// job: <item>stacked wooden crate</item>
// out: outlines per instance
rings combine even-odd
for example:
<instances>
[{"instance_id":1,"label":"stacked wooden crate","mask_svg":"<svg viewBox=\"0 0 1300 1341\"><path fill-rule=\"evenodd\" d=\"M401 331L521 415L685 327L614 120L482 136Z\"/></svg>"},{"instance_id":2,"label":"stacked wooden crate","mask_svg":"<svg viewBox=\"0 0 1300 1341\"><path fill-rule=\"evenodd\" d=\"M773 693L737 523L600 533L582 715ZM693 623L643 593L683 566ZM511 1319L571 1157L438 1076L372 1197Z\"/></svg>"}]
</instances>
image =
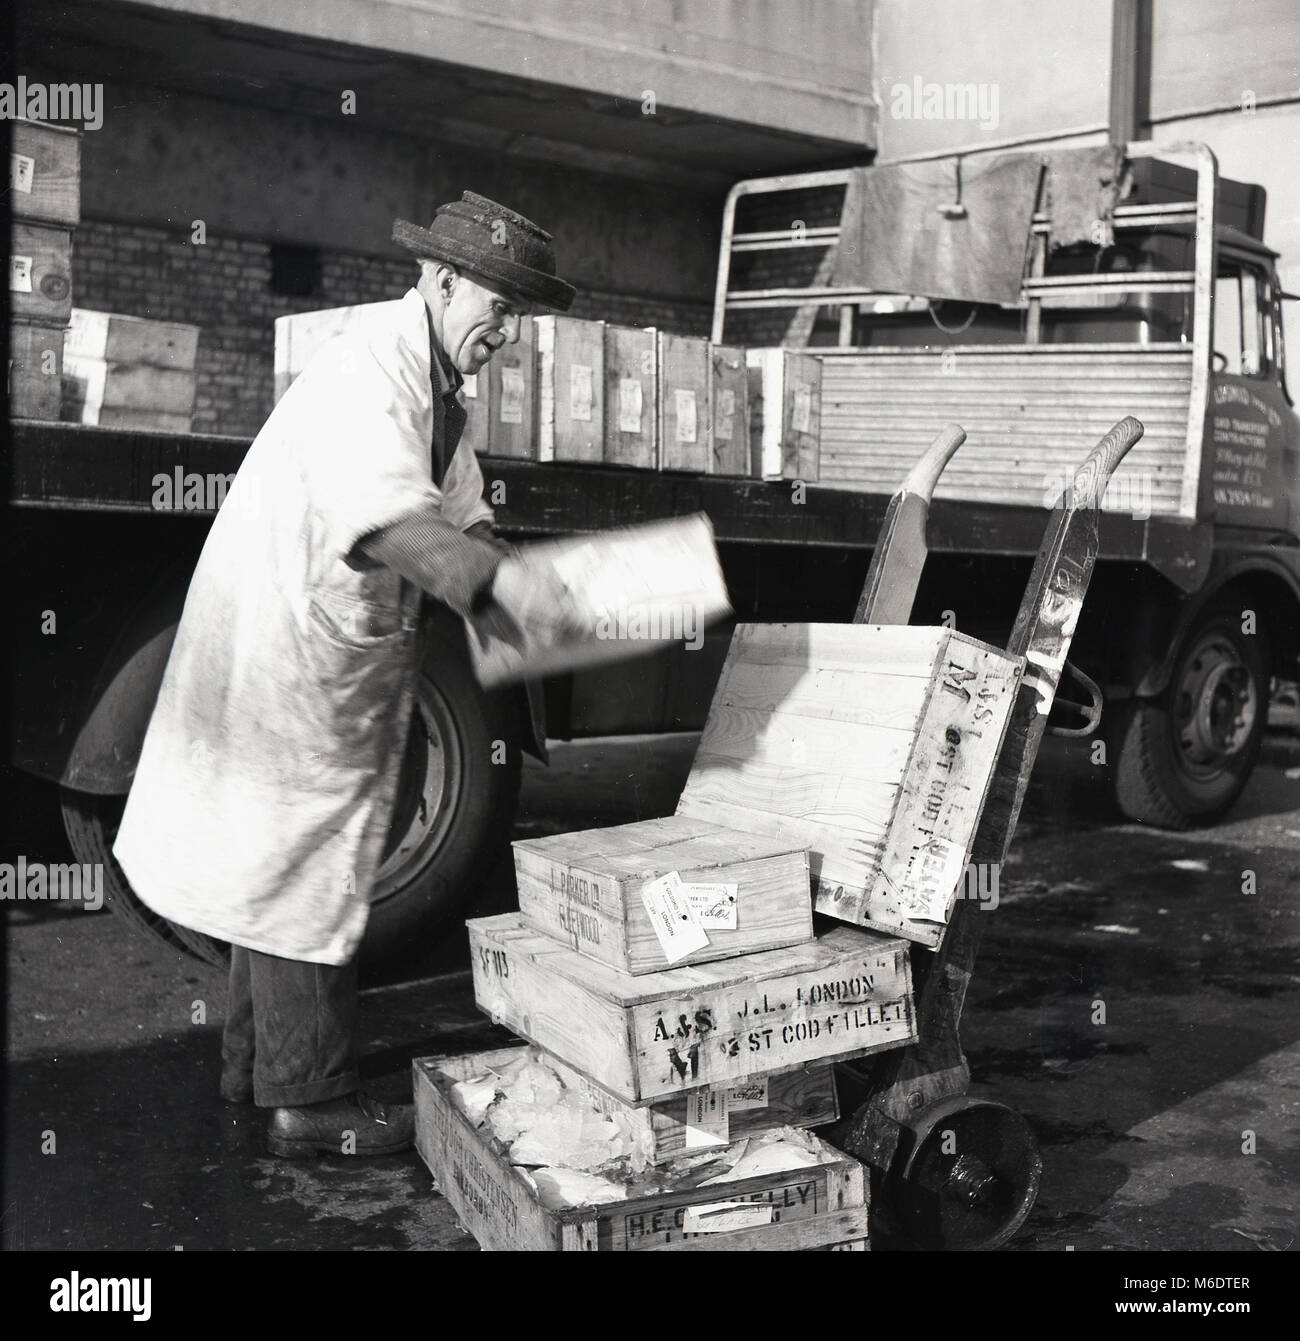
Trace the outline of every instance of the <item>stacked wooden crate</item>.
<instances>
[{"instance_id":1,"label":"stacked wooden crate","mask_svg":"<svg viewBox=\"0 0 1300 1341\"><path fill-rule=\"evenodd\" d=\"M77 131L25 120L12 121L9 204L12 216L9 287L10 307L9 402L11 418L59 419L60 409L63 344L72 304L72 236L80 218L80 137Z\"/></svg>"},{"instance_id":2,"label":"stacked wooden crate","mask_svg":"<svg viewBox=\"0 0 1300 1341\"><path fill-rule=\"evenodd\" d=\"M455 1102L455 1083L494 1069L505 1053L415 1063L417 1147L458 1214L483 1247L577 1249L866 1247L868 1201L863 1167L799 1129L829 1123L839 1116L831 1062L908 1042L915 1037L905 943L844 926L813 940L806 851L785 840L766 840L707 821L672 818L515 844L522 912L469 923L476 997L483 1010L538 1046L541 1060L592 1110L633 1125L650 1145L651 1168L625 1177L616 1200L552 1210L542 1204L534 1176L511 1163L507 1149ZM746 1176L742 1162L751 1141L768 1142L762 1171ZM735 1166L735 1179L701 1181Z\"/></svg>"},{"instance_id":3,"label":"stacked wooden crate","mask_svg":"<svg viewBox=\"0 0 1300 1341\"><path fill-rule=\"evenodd\" d=\"M477 453L511 459L593 464L774 480L798 479L811 484L818 480L821 366L817 359L780 350L744 350L650 328L637 328L565 316L542 316L521 321L519 342L503 347L480 374L465 377L463 393L469 413L464 438ZM323 341L344 331L374 304L285 316L276 320L276 400L282 395Z\"/></svg>"},{"instance_id":4,"label":"stacked wooden crate","mask_svg":"<svg viewBox=\"0 0 1300 1341\"><path fill-rule=\"evenodd\" d=\"M73 308L64 348L63 418L87 424L175 433L191 432L197 380L196 363L200 328L189 324L166 322L113 313Z\"/></svg>"},{"instance_id":5,"label":"stacked wooden crate","mask_svg":"<svg viewBox=\"0 0 1300 1341\"><path fill-rule=\"evenodd\" d=\"M1005 733L1024 662L949 629L851 625L742 625L736 630L685 789L672 817L515 843L520 912L469 923L476 1000L488 1014L537 1046L621 1112L647 1109L665 1154L753 1132L764 1124L734 1097L757 1084L771 1101L793 1074L814 1098L827 1064L915 1041L908 942L937 946L961 888L983 803ZM416 1082L420 1148L444 1190L475 1231L499 1238L502 1231L455 1184L475 1139L473 1124L446 1115L436 1072L420 1064ZM808 881L818 910L850 924L811 939ZM505 1187L527 1187L499 1150L492 1151ZM619 1235L597 1215L591 1225L602 1246ZM789 1102L771 1109L773 1122L788 1122Z\"/></svg>"}]
</instances>

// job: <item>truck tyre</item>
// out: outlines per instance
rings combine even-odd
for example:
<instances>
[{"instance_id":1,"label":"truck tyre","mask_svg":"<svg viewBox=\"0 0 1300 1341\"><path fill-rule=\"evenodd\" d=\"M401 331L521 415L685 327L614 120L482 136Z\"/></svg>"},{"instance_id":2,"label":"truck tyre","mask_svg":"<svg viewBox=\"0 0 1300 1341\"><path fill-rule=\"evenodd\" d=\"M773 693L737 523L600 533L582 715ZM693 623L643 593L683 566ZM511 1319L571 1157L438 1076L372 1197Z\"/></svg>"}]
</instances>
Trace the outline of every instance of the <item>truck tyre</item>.
<instances>
[{"instance_id":1,"label":"truck tyre","mask_svg":"<svg viewBox=\"0 0 1300 1341\"><path fill-rule=\"evenodd\" d=\"M390 830L372 897L370 916L360 954L362 964L372 968L409 953L461 912L481 887L496 854L509 840L522 772L513 699L509 693L484 693L476 683L465 653L459 622L439 617L421 668ZM134 924L214 965L228 961L227 944L161 918L139 900L111 853L126 798L91 795L64 788L62 794L64 826L77 861L103 863L106 902Z\"/></svg>"},{"instance_id":2,"label":"truck tyre","mask_svg":"<svg viewBox=\"0 0 1300 1341\"><path fill-rule=\"evenodd\" d=\"M1221 598L1208 606L1193 623L1176 658L1168 688L1155 698L1130 700L1121 707L1110 735L1117 753L1114 776L1115 795L1122 813L1130 819L1172 829L1211 822L1228 810L1242 792L1257 761L1267 720L1269 656L1265 632L1243 633L1242 599Z\"/></svg>"}]
</instances>

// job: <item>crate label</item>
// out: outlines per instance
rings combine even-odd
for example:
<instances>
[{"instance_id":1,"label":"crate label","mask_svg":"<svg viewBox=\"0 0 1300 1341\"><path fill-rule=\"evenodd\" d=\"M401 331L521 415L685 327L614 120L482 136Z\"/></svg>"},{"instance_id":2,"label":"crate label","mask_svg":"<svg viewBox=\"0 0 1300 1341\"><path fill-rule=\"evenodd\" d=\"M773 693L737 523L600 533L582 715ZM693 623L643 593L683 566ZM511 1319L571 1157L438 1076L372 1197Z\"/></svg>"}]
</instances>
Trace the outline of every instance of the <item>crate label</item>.
<instances>
[{"instance_id":1,"label":"crate label","mask_svg":"<svg viewBox=\"0 0 1300 1341\"><path fill-rule=\"evenodd\" d=\"M478 387L477 374L468 374L463 376L462 389L464 396L468 399L478 399Z\"/></svg>"},{"instance_id":2,"label":"crate label","mask_svg":"<svg viewBox=\"0 0 1300 1341\"><path fill-rule=\"evenodd\" d=\"M576 872L561 863L552 862L549 866L549 884L554 896L554 912L557 924L565 939L579 950L581 941L596 946L601 945L604 920L602 913L602 894L600 882L593 876Z\"/></svg>"},{"instance_id":3,"label":"crate label","mask_svg":"<svg viewBox=\"0 0 1300 1341\"><path fill-rule=\"evenodd\" d=\"M772 979L746 989L741 984L711 992L704 988L684 999L662 1002L640 1016L633 1035L637 1052L646 1060L648 1093L656 1093L666 1086L688 1089L701 1084L729 1087L773 1067L818 1060L895 1040L905 1043L914 1033L911 1003L895 954L884 957L864 957Z\"/></svg>"},{"instance_id":4,"label":"crate label","mask_svg":"<svg viewBox=\"0 0 1300 1341\"><path fill-rule=\"evenodd\" d=\"M521 368L503 367L501 371L501 387L500 422L504 423L519 424L523 423L524 379Z\"/></svg>"},{"instance_id":5,"label":"crate label","mask_svg":"<svg viewBox=\"0 0 1300 1341\"><path fill-rule=\"evenodd\" d=\"M738 885L734 883L683 883L681 887L704 930L736 930L738 925L737 914Z\"/></svg>"},{"instance_id":6,"label":"crate label","mask_svg":"<svg viewBox=\"0 0 1300 1341\"><path fill-rule=\"evenodd\" d=\"M453 1181L465 1208L478 1216L481 1221L500 1225L513 1234L518 1229L518 1208L509 1188L504 1186L471 1146L462 1139L461 1134L453 1129L449 1146Z\"/></svg>"},{"instance_id":7,"label":"crate label","mask_svg":"<svg viewBox=\"0 0 1300 1341\"><path fill-rule=\"evenodd\" d=\"M690 1149L729 1144L729 1106L727 1091L703 1088L689 1092L686 1097L685 1146Z\"/></svg>"},{"instance_id":8,"label":"crate label","mask_svg":"<svg viewBox=\"0 0 1300 1341\"><path fill-rule=\"evenodd\" d=\"M809 385L800 385L795 389L793 408L792 427L795 432L808 433L811 428L812 404L812 393Z\"/></svg>"},{"instance_id":9,"label":"crate label","mask_svg":"<svg viewBox=\"0 0 1300 1341\"><path fill-rule=\"evenodd\" d=\"M675 963L695 951L706 947L709 943L708 935L700 924L692 906L684 895L679 873L673 871L643 886L641 897L651 921L652 928L669 963Z\"/></svg>"},{"instance_id":10,"label":"crate label","mask_svg":"<svg viewBox=\"0 0 1300 1341\"><path fill-rule=\"evenodd\" d=\"M621 378L619 384L619 406L618 427L621 432L640 433L643 408L642 386L638 379Z\"/></svg>"},{"instance_id":11,"label":"crate label","mask_svg":"<svg viewBox=\"0 0 1300 1341\"><path fill-rule=\"evenodd\" d=\"M769 1090L768 1077L765 1075L731 1088L728 1094L728 1105L730 1113L769 1107Z\"/></svg>"},{"instance_id":12,"label":"crate label","mask_svg":"<svg viewBox=\"0 0 1300 1341\"><path fill-rule=\"evenodd\" d=\"M615 1246L643 1248L650 1243L669 1243L681 1240L690 1206L652 1207L626 1212L612 1222ZM820 1209L820 1181L816 1178L792 1181L733 1198L733 1202L761 1207L771 1217L763 1223L780 1223L784 1220L796 1221L817 1215Z\"/></svg>"},{"instance_id":13,"label":"crate label","mask_svg":"<svg viewBox=\"0 0 1300 1341\"><path fill-rule=\"evenodd\" d=\"M893 825L870 889L845 892L841 907L877 926L894 927L923 940L937 927L946 923L960 884L1000 738L1015 699L1017 676L1005 660L953 641L940 664L940 681L915 741L914 756L898 802ZM819 890L818 907L830 911L825 892ZM835 904L834 889L828 897Z\"/></svg>"},{"instance_id":14,"label":"crate label","mask_svg":"<svg viewBox=\"0 0 1300 1341\"><path fill-rule=\"evenodd\" d=\"M914 911L910 914L916 919L946 924L952 894L962 879L966 863L965 847L935 835L917 849L917 855L903 899Z\"/></svg>"},{"instance_id":15,"label":"crate label","mask_svg":"<svg viewBox=\"0 0 1300 1341\"><path fill-rule=\"evenodd\" d=\"M28 256L11 255L9 286L10 291L28 293L33 292L32 279L33 258Z\"/></svg>"},{"instance_id":16,"label":"crate label","mask_svg":"<svg viewBox=\"0 0 1300 1341\"><path fill-rule=\"evenodd\" d=\"M728 1232L772 1224L774 1207L760 1203L732 1202L719 1202L687 1207L682 1226L684 1233L709 1233Z\"/></svg>"},{"instance_id":17,"label":"crate label","mask_svg":"<svg viewBox=\"0 0 1300 1341\"><path fill-rule=\"evenodd\" d=\"M697 439L697 424L696 399L694 390L687 388L677 388L674 392L674 397L676 424L676 440L681 443L695 443Z\"/></svg>"},{"instance_id":18,"label":"crate label","mask_svg":"<svg viewBox=\"0 0 1300 1341\"><path fill-rule=\"evenodd\" d=\"M588 365L572 364L570 371L570 419L577 421L591 422L594 399L593 382L593 369Z\"/></svg>"},{"instance_id":19,"label":"crate label","mask_svg":"<svg viewBox=\"0 0 1300 1341\"><path fill-rule=\"evenodd\" d=\"M25 194L30 194L33 188L35 161L32 157L16 152L10 154L10 185L12 190Z\"/></svg>"}]
</instances>

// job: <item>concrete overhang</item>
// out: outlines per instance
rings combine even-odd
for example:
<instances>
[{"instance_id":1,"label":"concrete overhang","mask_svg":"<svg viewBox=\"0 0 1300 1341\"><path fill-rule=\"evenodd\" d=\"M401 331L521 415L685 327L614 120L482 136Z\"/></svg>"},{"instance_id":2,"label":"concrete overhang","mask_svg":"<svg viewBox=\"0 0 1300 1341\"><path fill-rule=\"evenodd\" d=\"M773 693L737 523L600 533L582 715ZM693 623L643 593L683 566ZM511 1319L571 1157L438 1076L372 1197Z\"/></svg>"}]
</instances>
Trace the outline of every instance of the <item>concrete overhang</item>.
<instances>
[{"instance_id":1,"label":"concrete overhang","mask_svg":"<svg viewBox=\"0 0 1300 1341\"><path fill-rule=\"evenodd\" d=\"M664 47L661 31L601 33L557 26L564 0L518 6L483 6L468 0L327 0L271 6L266 0L155 0L151 3L75 0L55 6L24 4L16 19L14 71L103 84L111 108L114 84L150 86L326 119L339 119L343 90L352 90L370 126L377 121L397 134L447 141L479 150L714 193L745 177L868 162L875 145L875 113L865 72L858 92L818 85L792 50L769 69L744 68L744 43L711 50L701 34L684 34L677 50ZM870 6L857 0L794 0L792 11L813 12L869 29ZM654 95L653 115L642 112L647 90Z\"/></svg>"}]
</instances>

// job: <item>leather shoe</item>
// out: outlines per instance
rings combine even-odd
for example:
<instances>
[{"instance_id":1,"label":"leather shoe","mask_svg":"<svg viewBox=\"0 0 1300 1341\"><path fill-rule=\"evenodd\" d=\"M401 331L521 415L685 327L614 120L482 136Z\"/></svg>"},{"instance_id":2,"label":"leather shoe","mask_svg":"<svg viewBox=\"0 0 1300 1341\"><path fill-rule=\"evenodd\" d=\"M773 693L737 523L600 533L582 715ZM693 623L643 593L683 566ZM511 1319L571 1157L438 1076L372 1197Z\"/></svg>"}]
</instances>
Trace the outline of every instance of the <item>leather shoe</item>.
<instances>
[{"instance_id":1,"label":"leather shoe","mask_svg":"<svg viewBox=\"0 0 1300 1341\"><path fill-rule=\"evenodd\" d=\"M388 1154L408 1149L414 1144L414 1105L384 1104L358 1091L344 1097L312 1105L276 1108L272 1111L266 1144L271 1153L288 1158L308 1158L324 1154L338 1154L361 1157Z\"/></svg>"}]
</instances>

